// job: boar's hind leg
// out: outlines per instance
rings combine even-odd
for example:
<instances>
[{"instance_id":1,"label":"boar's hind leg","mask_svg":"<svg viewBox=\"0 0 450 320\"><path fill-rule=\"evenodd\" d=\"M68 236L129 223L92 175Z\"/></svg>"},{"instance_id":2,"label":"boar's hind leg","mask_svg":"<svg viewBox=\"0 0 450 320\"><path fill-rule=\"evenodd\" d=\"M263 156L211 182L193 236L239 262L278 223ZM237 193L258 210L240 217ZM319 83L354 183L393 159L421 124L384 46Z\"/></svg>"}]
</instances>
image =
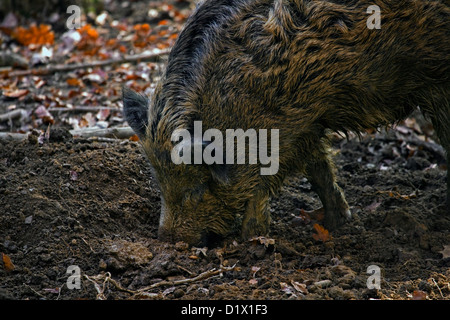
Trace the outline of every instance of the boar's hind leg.
<instances>
[{"instance_id":1,"label":"boar's hind leg","mask_svg":"<svg viewBox=\"0 0 450 320\"><path fill-rule=\"evenodd\" d=\"M306 173L308 180L311 184L313 189L318 195L321 201L325 211L324 224L326 228L332 230L338 227L351 217L348 204L345 199L343 192L336 182L336 178L333 171L334 166L329 156L325 150L325 146L322 145L324 149L312 152L313 157L307 161L306 168Z\"/></svg>"}]
</instances>

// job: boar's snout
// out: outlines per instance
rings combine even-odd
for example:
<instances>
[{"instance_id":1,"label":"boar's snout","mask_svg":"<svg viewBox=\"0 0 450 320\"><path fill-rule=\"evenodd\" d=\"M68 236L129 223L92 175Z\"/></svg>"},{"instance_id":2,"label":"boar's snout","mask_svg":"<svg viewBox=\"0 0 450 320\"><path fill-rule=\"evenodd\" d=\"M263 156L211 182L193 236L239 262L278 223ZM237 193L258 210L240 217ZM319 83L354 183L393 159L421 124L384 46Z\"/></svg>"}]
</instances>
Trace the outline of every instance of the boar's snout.
<instances>
[{"instance_id":1,"label":"boar's snout","mask_svg":"<svg viewBox=\"0 0 450 320\"><path fill-rule=\"evenodd\" d=\"M197 235L193 234L186 234L184 235L178 232L178 230L170 230L164 227L159 227L158 234L158 239L161 241L174 243L179 241L183 241L192 246L213 248L219 245L223 239L223 236L213 232L205 231Z\"/></svg>"}]
</instances>

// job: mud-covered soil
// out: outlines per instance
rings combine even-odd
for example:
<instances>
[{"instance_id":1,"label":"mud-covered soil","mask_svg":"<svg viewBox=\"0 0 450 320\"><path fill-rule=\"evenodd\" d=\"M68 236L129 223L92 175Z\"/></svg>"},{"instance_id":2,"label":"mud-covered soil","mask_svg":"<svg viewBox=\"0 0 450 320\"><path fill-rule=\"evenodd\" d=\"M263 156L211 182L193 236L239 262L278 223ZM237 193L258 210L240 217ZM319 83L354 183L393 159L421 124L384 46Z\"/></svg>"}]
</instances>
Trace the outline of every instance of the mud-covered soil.
<instances>
[{"instance_id":1,"label":"mud-covered soil","mask_svg":"<svg viewBox=\"0 0 450 320\"><path fill-rule=\"evenodd\" d=\"M156 240L160 206L159 192L138 143L127 140L112 142L73 139L62 130L54 129L49 141L41 145L34 138L21 142L0 142L0 247L3 262L0 266L0 298L29 299L340 299L450 299L450 293L450 216L445 212L446 186L446 168L440 145L404 136L397 130L365 136L361 139L336 139L334 146L339 182L345 192L354 217L347 225L332 233L329 240L316 240L314 224L321 224L320 213L311 211L320 207L319 201L306 179L299 177L290 180L271 206L272 219L270 236L250 241L230 238L216 248L191 248L183 243L171 244ZM367 289L368 266L378 266L380 270L380 289ZM68 289L76 284L68 270L69 266L78 266L81 273L79 289ZM194 278L204 272L204 277ZM223 272L213 272L222 268Z\"/></svg>"}]
</instances>

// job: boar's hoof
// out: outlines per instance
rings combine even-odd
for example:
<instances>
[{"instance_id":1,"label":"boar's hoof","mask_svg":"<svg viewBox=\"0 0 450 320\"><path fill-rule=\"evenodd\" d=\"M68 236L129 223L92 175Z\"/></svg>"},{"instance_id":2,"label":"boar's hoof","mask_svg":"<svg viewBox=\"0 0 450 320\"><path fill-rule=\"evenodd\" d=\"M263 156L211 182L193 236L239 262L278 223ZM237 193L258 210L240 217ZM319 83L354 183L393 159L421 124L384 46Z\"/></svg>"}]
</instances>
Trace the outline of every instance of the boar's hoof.
<instances>
[{"instance_id":1,"label":"boar's hoof","mask_svg":"<svg viewBox=\"0 0 450 320\"><path fill-rule=\"evenodd\" d=\"M338 209L325 211L324 226L329 230L335 230L339 228L339 227L343 225L351 219L351 213L348 207L344 209Z\"/></svg>"}]
</instances>

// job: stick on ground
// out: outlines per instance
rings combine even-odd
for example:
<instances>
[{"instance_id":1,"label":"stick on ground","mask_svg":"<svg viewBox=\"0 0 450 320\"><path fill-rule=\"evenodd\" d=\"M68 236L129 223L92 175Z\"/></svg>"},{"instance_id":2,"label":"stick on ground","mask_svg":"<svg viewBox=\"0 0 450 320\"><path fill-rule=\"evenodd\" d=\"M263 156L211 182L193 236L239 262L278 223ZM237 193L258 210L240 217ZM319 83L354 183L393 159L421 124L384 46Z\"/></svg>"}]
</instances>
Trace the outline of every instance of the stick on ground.
<instances>
[{"instance_id":1,"label":"stick on ground","mask_svg":"<svg viewBox=\"0 0 450 320\"><path fill-rule=\"evenodd\" d=\"M158 57L163 55L167 55L171 49L161 50L161 51L132 55L124 56L123 58L111 59L100 61L96 61L89 63L70 64L66 65L61 64L57 65L49 66L44 68L40 68L25 70L11 72L7 75L10 77L14 77L32 75L47 75L52 74L58 72L64 72L87 68L93 68L102 67L113 64L120 64L129 62L144 61L151 61Z\"/></svg>"}]
</instances>

